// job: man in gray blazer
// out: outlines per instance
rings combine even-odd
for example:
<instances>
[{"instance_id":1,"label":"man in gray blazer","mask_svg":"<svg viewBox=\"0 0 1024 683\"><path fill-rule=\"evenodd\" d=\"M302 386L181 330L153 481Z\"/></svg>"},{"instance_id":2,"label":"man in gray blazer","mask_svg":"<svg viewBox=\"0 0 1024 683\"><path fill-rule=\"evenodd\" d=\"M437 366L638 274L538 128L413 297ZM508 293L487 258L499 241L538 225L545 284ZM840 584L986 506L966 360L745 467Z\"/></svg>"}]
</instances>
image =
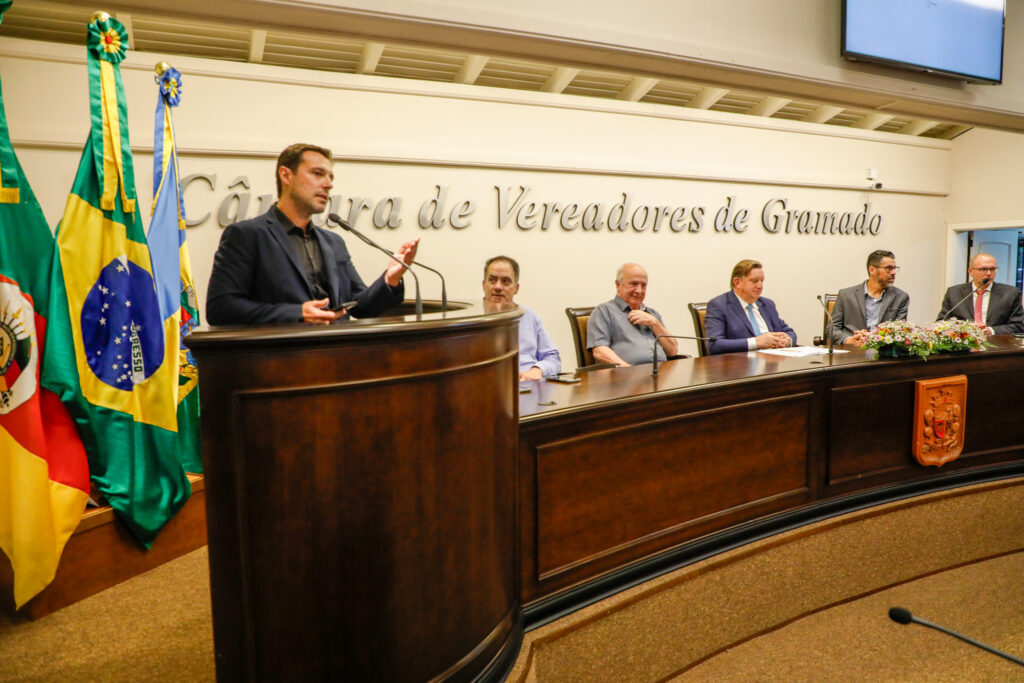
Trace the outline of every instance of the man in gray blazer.
<instances>
[{"instance_id":1,"label":"man in gray blazer","mask_svg":"<svg viewBox=\"0 0 1024 683\"><path fill-rule=\"evenodd\" d=\"M831 336L835 344L863 344L869 331L882 322L907 319L909 304L909 294L894 286L896 274L899 270L892 252L883 250L875 250L868 256L867 265L868 279L862 283L840 290L832 316Z\"/></svg>"},{"instance_id":2,"label":"man in gray blazer","mask_svg":"<svg viewBox=\"0 0 1024 683\"><path fill-rule=\"evenodd\" d=\"M971 259L968 270L972 282L952 286L947 290L937 319L952 318L975 321L984 325L986 335L1024 333L1024 314L1021 291L1011 286L993 282L998 269L996 260L991 254L977 253Z\"/></svg>"}]
</instances>

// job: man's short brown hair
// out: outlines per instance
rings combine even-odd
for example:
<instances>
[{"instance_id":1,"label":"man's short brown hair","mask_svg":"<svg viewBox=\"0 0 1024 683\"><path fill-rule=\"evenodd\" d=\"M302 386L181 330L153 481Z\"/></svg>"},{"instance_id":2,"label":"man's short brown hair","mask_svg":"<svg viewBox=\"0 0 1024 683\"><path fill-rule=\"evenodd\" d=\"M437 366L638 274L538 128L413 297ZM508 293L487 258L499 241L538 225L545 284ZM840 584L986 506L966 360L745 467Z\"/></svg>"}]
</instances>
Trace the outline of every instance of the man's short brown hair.
<instances>
[{"instance_id":1,"label":"man's short brown hair","mask_svg":"<svg viewBox=\"0 0 1024 683\"><path fill-rule=\"evenodd\" d=\"M285 148L279 155L275 169L275 177L277 192L277 196L280 198L282 191L282 184L279 172L281 167L288 167L293 173L296 172L301 162L303 154L307 151L311 151L321 155L333 162L331 150L316 145L301 143L296 143Z\"/></svg>"},{"instance_id":2,"label":"man's short brown hair","mask_svg":"<svg viewBox=\"0 0 1024 683\"><path fill-rule=\"evenodd\" d=\"M519 283L520 269L518 262L514 259L510 257L502 255L498 255L487 260L484 267L484 279L486 280L488 271L491 264L496 262L503 261L508 263L512 267L514 274L515 282Z\"/></svg>"},{"instance_id":3,"label":"man's short brown hair","mask_svg":"<svg viewBox=\"0 0 1024 683\"><path fill-rule=\"evenodd\" d=\"M869 254L866 263L867 268L880 266L882 262L885 258L895 259L894 253L886 250L875 250Z\"/></svg>"},{"instance_id":4,"label":"man's short brown hair","mask_svg":"<svg viewBox=\"0 0 1024 683\"><path fill-rule=\"evenodd\" d=\"M734 286L733 281L737 278L741 279L745 277L754 269L763 269L762 264L756 260L744 259L739 262L734 266L729 282L729 288L733 289Z\"/></svg>"}]
</instances>

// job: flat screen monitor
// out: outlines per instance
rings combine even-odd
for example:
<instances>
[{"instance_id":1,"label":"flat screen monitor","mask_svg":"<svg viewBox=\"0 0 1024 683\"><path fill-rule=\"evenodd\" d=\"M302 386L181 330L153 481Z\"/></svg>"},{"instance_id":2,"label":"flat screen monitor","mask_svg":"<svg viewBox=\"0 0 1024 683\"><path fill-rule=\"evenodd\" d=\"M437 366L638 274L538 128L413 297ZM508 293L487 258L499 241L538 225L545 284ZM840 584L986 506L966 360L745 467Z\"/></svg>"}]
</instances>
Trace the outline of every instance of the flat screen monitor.
<instances>
[{"instance_id":1,"label":"flat screen monitor","mask_svg":"<svg viewBox=\"0 0 1024 683\"><path fill-rule=\"evenodd\" d=\"M951 76L968 81L998 84L1002 82L1005 0L843 0L842 56L848 59L877 62L899 67Z\"/></svg>"}]
</instances>

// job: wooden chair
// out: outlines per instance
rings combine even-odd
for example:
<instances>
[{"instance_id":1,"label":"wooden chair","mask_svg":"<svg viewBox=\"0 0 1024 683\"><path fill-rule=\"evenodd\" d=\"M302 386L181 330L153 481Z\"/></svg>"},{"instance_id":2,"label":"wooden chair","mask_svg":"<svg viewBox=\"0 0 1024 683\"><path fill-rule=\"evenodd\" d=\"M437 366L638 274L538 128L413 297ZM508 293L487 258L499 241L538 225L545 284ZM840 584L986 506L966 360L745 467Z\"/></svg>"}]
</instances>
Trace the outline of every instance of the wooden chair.
<instances>
[{"instance_id":1,"label":"wooden chair","mask_svg":"<svg viewBox=\"0 0 1024 683\"><path fill-rule=\"evenodd\" d=\"M595 364L592 353L587 348L587 328L590 315L594 307L569 307L564 310L570 323L577 360L577 366L581 368Z\"/></svg>"},{"instance_id":2,"label":"wooden chair","mask_svg":"<svg viewBox=\"0 0 1024 683\"><path fill-rule=\"evenodd\" d=\"M702 337L706 336L704 323L706 314L707 302L701 302L699 303L689 303L688 308L691 314L694 328L695 336ZM703 357L710 356L710 342L698 340L697 342L699 357Z\"/></svg>"},{"instance_id":3,"label":"wooden chair","mask_svg":"<svg viewBox=\"0 0 1024 683\"><path fill-rule=\"evenodd\" d=\"M823 345L828 346L828 341L830 328L829 321L829 316L833 313L838 296L838 294L825 293L823 297L827 311L827 315L823 310L823 331L821 337L815 337L813 343L817 346Z\"/></svg>"}]
</instances>

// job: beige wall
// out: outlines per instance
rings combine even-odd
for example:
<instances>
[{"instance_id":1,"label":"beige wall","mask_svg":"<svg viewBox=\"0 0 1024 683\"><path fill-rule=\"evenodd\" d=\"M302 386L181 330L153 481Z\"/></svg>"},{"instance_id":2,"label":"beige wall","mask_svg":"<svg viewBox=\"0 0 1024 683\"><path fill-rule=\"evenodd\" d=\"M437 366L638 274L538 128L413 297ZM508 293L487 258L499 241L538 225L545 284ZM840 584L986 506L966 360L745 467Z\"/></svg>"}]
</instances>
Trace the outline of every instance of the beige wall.
<instances>
[{"instance_id":1,"label":"beige wall","mask_svg":"<svg viewBox=\"0 0 1024 683\"><path fill-rule=\"evenodd\" d=\"M944 283L936 264L944 259L953 143L904 136L648 105L361 76L309 72L198 59L168 59L185 74L183 103L175 112L182 173L217 173L216 190L195 183L185 194L190 216L213 215L188 233L201 302L219 235L216 212L237 176L248 176L253 197L248 215L255 214L256 195L273 192L273 158L290 141L313 141L335 149L339 214L347 214L350 197L403 197L400 228L377 231L364 211L356 225L390 246L415 236L422 237L421 260L446 272L452 298L479 297L482 260L499 252L517 257L524 268L520 302L538 310L571 369L574 365L564 307L599 303L612 297L614 269L625 260L641 261L650 271L649 303L661 312L672 332L691 334L686 302L703 301L725 290L730 266L743 257L765 262L769 295L806 344L821 330L821 314L813 296L862 280L865 254L876 248L894 249L903 268L897 283L912 294L911 318L925 322L934 316ZM0 48L0 68L11 133L22 163L50 221L57 222L85 139L88 112L84 49L9 39ZM603 204L603 214L627 192L635 205L706 208L701 232L672 232L665 221L659 232L563 231L554 220L549 229L520 230L512 219L499 228L497 187L530 187L530 199L539 202ZM770 234L760 226L760 208L772 198L785 198L792 209L859 212L866 201L883 222L879 236ZM148 207L151 181L152 114L155 100L151 66L166 55L132 53L123 66L140 199ZM439 183L447 186L450 201L468 199L476 203L467 228L420 229L416 215ZM715 213L729 196L750 214L745 233L717 233L712 225ZM351 239L347 240L363 276L369 280L384 266L384 258ZM878 168L885 191L867 191L866 168ZM429 274L423 274L424 296L437 297L440 290Z\"/></svg>"}]
</instances>

